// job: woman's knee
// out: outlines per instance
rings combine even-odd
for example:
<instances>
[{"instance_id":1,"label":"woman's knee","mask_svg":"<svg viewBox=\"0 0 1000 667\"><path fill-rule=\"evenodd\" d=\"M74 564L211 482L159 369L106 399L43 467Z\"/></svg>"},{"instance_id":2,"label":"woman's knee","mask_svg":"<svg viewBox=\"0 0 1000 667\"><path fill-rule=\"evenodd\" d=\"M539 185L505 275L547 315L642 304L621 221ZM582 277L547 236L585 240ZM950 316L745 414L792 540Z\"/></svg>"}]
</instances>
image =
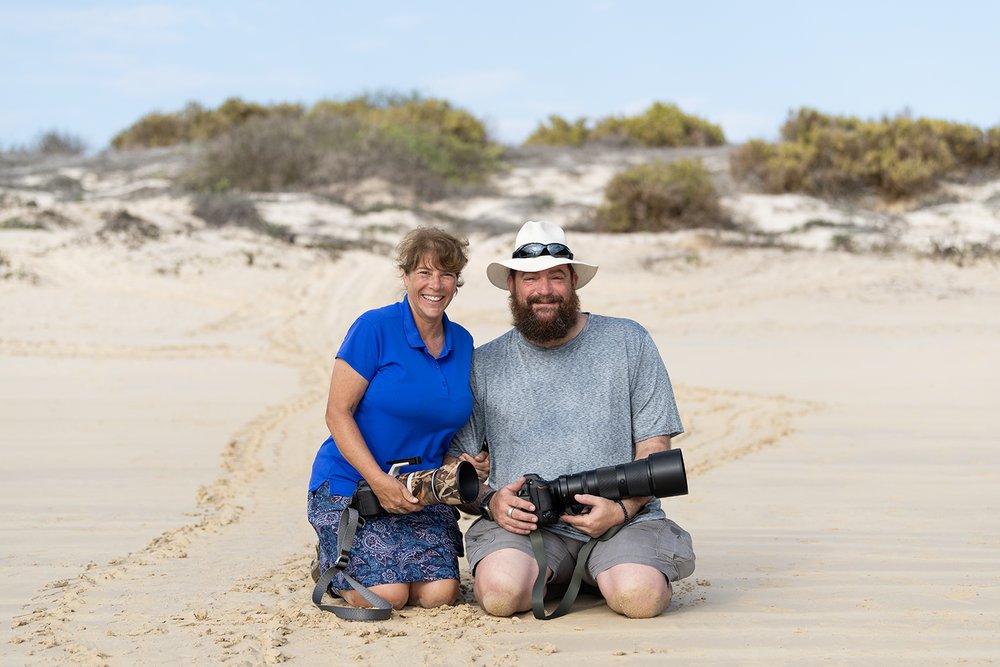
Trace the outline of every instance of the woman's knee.
<instances>
[{"instance_id":1,"label":"woman's knee","mask_svg":"<svg viewBox=\"0 0 1000 667\"><path fill-rule=\"evenodd\" d=\"M459 591L459 582L454 579L448 579L426 582L410 583L409 604L426 608L430 608L454 604L458 597Z\"/></svg>"},{"instance_id":2,"label":"woman's knee","mask_svg":"<svg viewBox=\"0 0 1000 667\"><path fill-rule=\"evenodd\" d=\"M410 584L389 584L373 586L369 590L378 595L389 603L395 609L401 609L407 604L410 593ZM338 591L346 602L354 607L367 608L372 606L363 596L353 590Z\"/></svg>"}]
</instances>

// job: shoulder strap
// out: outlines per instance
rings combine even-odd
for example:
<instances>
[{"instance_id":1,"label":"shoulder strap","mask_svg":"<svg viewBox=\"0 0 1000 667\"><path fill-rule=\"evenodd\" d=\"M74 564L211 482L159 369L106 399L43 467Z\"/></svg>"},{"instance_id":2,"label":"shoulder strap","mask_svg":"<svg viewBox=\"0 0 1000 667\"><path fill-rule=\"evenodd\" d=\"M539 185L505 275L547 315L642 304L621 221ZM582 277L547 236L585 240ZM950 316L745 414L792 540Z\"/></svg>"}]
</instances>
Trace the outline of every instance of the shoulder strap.
<instances>
[{"instance_id":1,"label":"shoulder strap","mask_svg":"<svg viewBox=\"0 0 1000 667\"><path fill-rule=\"evenodd\" d=\"M535 618L541 620L551 620L562 616L569 612L579 592L584 569L590 554L597 542L610 540L623 526L619 525L611 528L598 538L591 539L581 549L578 555L572 576L562 599L556 608L550 615L546 616L544 606L544 592L547 564L547 560L540 528L531 532L530 537L535 558L538 564L539 571L532 589L532 610Z\"/></svg>"},{"instance_id":2,"label":"shoulder strap","mask_svg":"<svg viewBox=\"0 0 1000 667\"><path fill-rule=\"evenodd\" d=\"M378 621L390 618L393 606L383 598L361 584L346 572L349 563L350 551L359 522L359 514L354 507L346 507L343 512L338 528L337 543L338 556L334 564L321 575L317 581L312 594L312 601L319 609L333 613L340 618L352 621ZM322 604L322 599L338 569L343 571L344 576L353 589L372 605L372 608L359 608Z\"/></svg>"}]
</instances>

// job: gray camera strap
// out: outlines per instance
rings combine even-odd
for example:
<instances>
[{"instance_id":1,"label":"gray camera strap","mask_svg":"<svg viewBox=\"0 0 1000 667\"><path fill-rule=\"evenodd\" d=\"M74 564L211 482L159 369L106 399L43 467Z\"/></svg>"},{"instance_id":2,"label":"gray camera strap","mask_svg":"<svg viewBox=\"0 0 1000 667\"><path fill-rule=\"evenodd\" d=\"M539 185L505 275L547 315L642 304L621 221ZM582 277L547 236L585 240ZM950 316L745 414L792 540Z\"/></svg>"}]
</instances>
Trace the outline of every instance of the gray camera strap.
<instances>
[{"instance_id":1,"label":"gray camera strap","mask_svg":"<svg viewBox=\"0 0 1000 667\"><path fill-rule=\"evenodd\" d=\"M361 584L346 572L350 558L350 551L359 523L359 514L355 508L349 506L343 510L337 533L337 545L338 555L334 564L321 575L317 581L312 594L312 601L319 609L333 613L340 618L352 621L378 621L390 618L392 611L392 604ZM323 597L337 571L343 571L343 575L353 589L372 605L372 608L359 608L322 604Z\"/></svg>"},{"instance_id":2,"label":"gray camera strap","mask_svg":"<svg viewBox=\"0 0 1000 667\"><path fill-rule=\"evenodd\" d=\"M532 610L535 618L541 620L551 620L562 616L569 612L579 592L584 570L590 554L596 543L611 539L623 526L619 525L611 528L598 538L593 538L582 547L578 555L572 576L562 599L556 608L550 615L546 616L544 605L544 593L547 565L547 557L545 553L541 529L534 530L529 534L535 558L538 564L539 571L532 589Z\"/></svg>"}]
</instances>

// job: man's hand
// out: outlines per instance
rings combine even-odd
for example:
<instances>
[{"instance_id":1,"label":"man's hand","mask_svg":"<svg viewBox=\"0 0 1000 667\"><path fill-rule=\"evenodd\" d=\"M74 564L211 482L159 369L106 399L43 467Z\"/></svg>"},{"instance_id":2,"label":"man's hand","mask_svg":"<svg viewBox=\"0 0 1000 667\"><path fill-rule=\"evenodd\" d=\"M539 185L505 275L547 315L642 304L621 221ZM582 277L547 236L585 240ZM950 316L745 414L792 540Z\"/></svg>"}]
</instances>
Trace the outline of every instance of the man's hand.
<instances>
[{"instance_id":1,"label":"man's hand","mask_svg":"<svg viewBox=\"0 0 1000 667\"><path fill-rule=\"evenodd\" d=\"M537 517L534 513L535 507L531 502L516 495L526 480L522 476L516 481L499 489L490 500L490 512L497 524L510 532L523 535L527 535L537 528Z\"/></svg>"},{"instance_id":2,"label":"man's hand","mask_svg":"<svg viewBox=\"0 0 1000 667\"><path fill-rule=\"evenodd\" d=\"M471 464L475 467L480 482L484 482L488 479L490 470L490 461L488 451L482 449L474 458L466 453L462 453L457 460L461 461L465 461Z\"/></svg>"},{"instance_id":3,"label":"man's hand","mask_svg":"<svg viewBox=\"0 0 1000 667\"><path fill-rule=\"evenodd\" d=\"M576 502L590 507L590 511L585 514L576 515L564 514L560 518L566 523L592 538L598 538L612 527L624 523L625 518L620 506L615 501L598 496L586 494L578 494L574 496Z\"/></svg>"}]
</instances>

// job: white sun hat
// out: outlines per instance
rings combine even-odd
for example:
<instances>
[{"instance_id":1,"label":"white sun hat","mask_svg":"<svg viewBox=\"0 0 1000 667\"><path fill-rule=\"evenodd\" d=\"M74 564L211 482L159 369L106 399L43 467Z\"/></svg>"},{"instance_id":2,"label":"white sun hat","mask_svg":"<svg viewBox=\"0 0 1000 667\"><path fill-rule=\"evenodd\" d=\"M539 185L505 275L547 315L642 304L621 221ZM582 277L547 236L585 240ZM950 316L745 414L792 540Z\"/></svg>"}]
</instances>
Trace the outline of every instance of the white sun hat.
<instances>
[{"instance_id":1,"label":"white sun hat","mask_svg":"<svg viewBox=\"0 0 1000 667\"><path fill-rule=\"evenodd\" d=\"M525 272L536 272L567 264L572 265L579 277L576 287L581 288L591 281L599 266L574 260L568 245L562 228L548 221L526 221L517 234L511 259L496 261L489 264L487 268L487 277L494 286L504 290L508 289L507 281L510 270Z\"/></svg>"}]
</instances>

